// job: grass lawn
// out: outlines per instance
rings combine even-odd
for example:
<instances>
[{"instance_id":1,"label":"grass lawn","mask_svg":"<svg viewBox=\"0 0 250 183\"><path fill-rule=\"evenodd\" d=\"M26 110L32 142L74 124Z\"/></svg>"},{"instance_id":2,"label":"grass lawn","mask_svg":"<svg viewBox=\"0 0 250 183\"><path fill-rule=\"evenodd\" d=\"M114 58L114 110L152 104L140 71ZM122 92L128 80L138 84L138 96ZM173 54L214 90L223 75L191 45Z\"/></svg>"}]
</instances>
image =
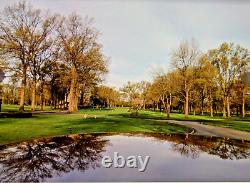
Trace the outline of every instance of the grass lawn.
<instances>
[{"instance_id":1,"label":"grass lawn","mask_svg":"<svg viewBox=\"0 0 250 183\"><path fill-rule=\"evenodd\" d=\"M14 105L8 104L10 105L6 104L3 104L2 107L2 112L11 112L18 111L19 107L18 105ZM45 105L44 110L47 111L51 110L51 107L50 106L46 106ZM30 111L31 107L32 106L25 106L24 109L25 107L25 111ZM40 106L36 106L36 110L40 110Z\"/></svg>"},{"instance_id":2,"label":"grass lawn","mask_svg":"<svg viewBox=\"0 0 250 183\"><path fill-rule=\"evenodd\" d=\"M246 131L250 132L250 117L245 118L243 119L239 117L234 116L229 119L226 119L221 116L216 116L212 117L204 115L205 116L197 115L189 115L189 119L185 119L183 114L175 113L171 113L170 118L170 119L175 120L179 120L186 121L184 120L190 121L194 121L201 122L204 124L217 126L231 128L239 130ZM140 111L138 118L143 119L167 119L167 117L165 113L149 111L147 110L143 110L145 111ZM124 114L125 116L130 114Z\"/></svg>"},{"instance_id":3,"label":"grass lawn","mask_svg":"<svg viewBox=\"0 0 250 183\"><path fill-rule=\"evenodd\" d=\"M245 120L231 119L229 120L213 121L206 121L202 124L212 125L217 126L230 128L239 130L244 131L250 132L250 121Z\"/></svg>"},{"instance_id":4,"label":"grass lawn","mask_svg":"<svg viewBox=\"0 0 250 183\"><path fill-rule=\"evenodd\" d=\"M127 108L117 108L113 110L84 109L74 114L33 114L33 118L0 118L0 144L2 144L43 137L49 136L70 134L79 133L91 133L114 132L143 132L166 133L185 133L189 131L187 128L170 124L163 122L156 121L156 119L167 119L166 113L157 112L146 110L140 110L138 117L131 118ZM206 124L224 127L227 127L250 132L250 118L243 119L235 117L233 117L229 120L216 116L212 118L208 116L197 116L190 115L188 120L193 121L198 121ZM10 105L3 105L2 107L3 111L17 111L19 106ZM184 120L183 114L171 113L170 119L179 120ZM28 105L25 109L31 109ZM50 110L50 108L46 106L46 110ZM84 118L86 114L88 118Z\"/></svg>"},{"instance_id":5,"label":"grass lawn","mask_svg":"<svg viewBox=\"0 0 250 183\"><path fill-rule=\"evenodd\" d=\"M93 110L95 109L81 110L74 114L33 114L33 118L0 118L0 144L4 144L14 142L26 140L33 138L37 138L49 136L70 134L81 133L90 133L113 132L143 132L176 133L185 133L189 131L187 128L179 126L173 125L168 124L164 122L159 122L152 120L148 120L137 118L129 118L129 116L125 117L128 113L128 109L124 108L121 108L113 110ZM85 120L85 115L88 115L86 119ZM9 106L4 106L2 107L6 108ZM8 109L3 110L7 111Z\"/></svg>"}]
</instances>

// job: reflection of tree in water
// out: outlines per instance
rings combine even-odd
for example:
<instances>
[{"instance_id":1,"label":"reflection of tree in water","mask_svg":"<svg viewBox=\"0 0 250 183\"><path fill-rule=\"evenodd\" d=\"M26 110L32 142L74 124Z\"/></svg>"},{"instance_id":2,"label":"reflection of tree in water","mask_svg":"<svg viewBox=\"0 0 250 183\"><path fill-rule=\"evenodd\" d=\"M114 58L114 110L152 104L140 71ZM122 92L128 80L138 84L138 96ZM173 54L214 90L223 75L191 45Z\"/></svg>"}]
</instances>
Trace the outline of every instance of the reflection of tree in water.
<instances>
[{"instance_id":1,"label":"reflection of tree in water","mask_svg":"<svg viewBox=\"0 0 250 183\"><path fill-rule=\"evenodd\" d=\"M43 181L54 176L74 170L84 171L90 168L95 168L99 166L98 162L102 159L101 154L104 150L105 145L109 142L101 136L89 135L70 135L72 136L56 137L45 140L19 144L18 146L12 147L0 147L0 181L3 182L24 181L28 182ZM246 141L244 142L237 140L229 140L221 138L207 137L192 135L187 136L183 135L146 134L143 135L153 137L159 140L171 142L171 149L186 157L197 158L203 152L217 156L223 159L246 159L250 157L250 142Z\"/></svg>"},{"instance_id":2,"label":"reflection of tree in water","mask_svg":"<svg viewBox=\"0 0 250 183\"><path fill-rule=\"evenodd\" d=\"M0 168L3 170L0 173L0 182L7 181L7 182L18 181L33 182L42 181L64 172L69 172L75 169L83 171L90 167L94 168L98 166L98 161L102 158L100 153L104 151L104 147L107 143L109 141L97 136L85 135L71 135L73 136L58 137L52 138L52 139L29 143L20 145L14 148L8 148L0 152L1 163Z\"/></svg>"},{"instance_id":3,"label":"reflection of tree in water","mask_svg":"<svg viewBox=\"0 0 250 183\"><path fill-rule=\"evenodd\" d=\"M185 143L173 143L172 146L173 151L179 152L182 156L190 157L190 156L195 159L196 158L198 158L200 153L201 152L199 148L197 148L197 146L190 144L192 145Z\"/></svg>"},{"instance_id":4,"label":"reflection of tree in water","mask_svg":"<svg viewBox=\"0 0 250 183\"><path fill-rule=\"evenodd\" d=\"M248 159L250 156L249 144L248 142L248 146L243 142L238 142L236 145L235 141L231 141L222 139L220 141L216 142L216 145L211 149L210 149L208 153L214 155L216 155L223 159L232 159L230 160L237 159Z\"/></svg>"},{"instance_id":5,"label":"reflection of tree in water","mask_svg":"<svg viewBox=\"0 0 250 183\"><path fill-rule=\"evenodd\" d=\"M233 140L221 138L213 137L208 137L193 135L185 136L187 135L169 135L159 134L156 134L152 135L148 135L164 141L169 141L173 142L171 145L172 150L178 152L182 155L187 157L198 158L200 153L205 152L212 155L215 155L223 159L248 159L250 156L250 142L248 141Z\"/></svg>"},{"instance_id":6,"label":"reflection of tree in water","mask_svg":"<svg viewBox=\"0 0 250 183\"><path fill-rule=\"evenodd\" d=\"M213 146L214 141L210 140L208 139L210 138L206 138L199 136L191 136L175 135L170 137L173 141L172 146L171 144L172 150L173 150L180 153L182 155L187 157L198 158L200 154L200 153L205 152Z\"/></svg>"}]
</instances>

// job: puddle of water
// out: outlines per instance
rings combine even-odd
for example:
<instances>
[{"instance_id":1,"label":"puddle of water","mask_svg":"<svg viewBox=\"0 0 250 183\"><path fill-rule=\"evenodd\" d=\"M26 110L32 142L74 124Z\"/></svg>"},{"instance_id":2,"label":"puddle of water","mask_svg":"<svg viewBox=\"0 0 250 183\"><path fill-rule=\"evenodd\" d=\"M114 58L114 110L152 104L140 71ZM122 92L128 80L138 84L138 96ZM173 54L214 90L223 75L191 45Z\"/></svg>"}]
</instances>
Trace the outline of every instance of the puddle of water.
<instances>
[{"instance_id":1,"label":"puddle of water","mask_svg":"<svg viewBox=\"0 0 250 183\"><path fill-rule=\"evenodd\" d=\"M250 181L250 142L246 141L231 140L227 140L220 138L189 135L188 137L184 135L142 134L131 135L127 134L113 135L104 134L100 135L74 135L58 137L22 143L10 146L4 146L0 148L0 182L25 181L33 182L36 181L55 181L59 182L64 181ZM146 170L140 173L137 168L131 168L127 167L121 168L114 168L114 166L106 168L101 165L102 157L109 156L113 158L115 152L124 157L135 156L150 157Z\"/></svg>"}]
</instances>

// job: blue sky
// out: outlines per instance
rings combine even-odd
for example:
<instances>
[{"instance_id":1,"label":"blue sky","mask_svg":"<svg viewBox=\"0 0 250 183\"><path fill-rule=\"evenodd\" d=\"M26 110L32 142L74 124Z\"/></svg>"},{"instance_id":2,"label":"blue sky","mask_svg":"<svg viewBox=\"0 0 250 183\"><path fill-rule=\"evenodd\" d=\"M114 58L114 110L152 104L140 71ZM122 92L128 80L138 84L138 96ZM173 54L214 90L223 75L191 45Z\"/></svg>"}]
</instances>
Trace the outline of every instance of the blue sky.
<instances>
[{"instance_id":1,"label":"blue sky","mask_svg":"<svg viewBox=\"0 0 250 183\"><path fill-rule=\"evenodd\" d=\"M245 47L250 48L250 2L244 1L205 1L201 2L192 0L186 1L182 0L178 1L170 0L167 1L159 0L152 1L148 0L134 0L119 1L103 0L28 0L34 7L41 8L66 15L75 12L83 16L93 17L95 20L94 26L101 32L99 39L102 44L105 55L111 58L109 66L110 73L106 76L105 84L117 87L120 87L128 81L137 81L146 80L150 81L152 77L152 71L158 68L163 67L167 69L171 69L170 60L170 54L178 45L183 40L187 40L194 38L198 41L199 49L203 52L209 49L218 47L224 41L237 43ZM17 0L1 0L1 8L14 3Z\"/></svg>"}]
</instances>

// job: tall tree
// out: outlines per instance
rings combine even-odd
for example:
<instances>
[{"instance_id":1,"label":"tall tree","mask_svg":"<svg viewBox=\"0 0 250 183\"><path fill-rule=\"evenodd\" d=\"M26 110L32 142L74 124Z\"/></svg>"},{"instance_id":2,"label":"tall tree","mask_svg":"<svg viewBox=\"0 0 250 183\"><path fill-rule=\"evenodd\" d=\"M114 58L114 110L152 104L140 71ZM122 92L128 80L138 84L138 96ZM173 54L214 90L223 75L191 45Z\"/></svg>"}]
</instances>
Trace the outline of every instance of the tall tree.
<instances>
[{"instance_id":1,"label":"tall tree","mask_svg":"<svg viewBox=\"0 0 250 183\"><path fill-rule=\"evenodd\" d=\"M158 98L161 102L163 105L164 111L165 113L166 111L168 119L170 117L170 113L171 97L171 78L170 79L171 74L163 74L165 75L157 76L152 84L151 89L152 94Z\"/></svg>"},{"instance_id":2,"label":"tall tree","mask_svg":"<svg viewBox=\"0 0 250 183\"><path fill-rule=\"evenodd\" d=\"M140 96L141 100L142 98L143 105L143 109L145 109L146 105L146 98L147 92L149 88L150 83L146 81L142 81L138 83L137 83Z\"/></svg>"},{"instance_id":3,"label":"tall tree","mask_svg":"<svg viewBox=\"0 0 250 183\"><path fill-rule=\"evenodd\" d=\"M232 43L222 43L219 48L215 49L209 51L209 56L211 60L213 65L216 67L217 71L217 81L222 93L223 103L223 117L226 117L226 110L227 112L227 117L231 117L230 110L230 99L231 91L236 80L246 69L249 63L250 59L249 53L247 49L240 46L241 45L236 45Z\"/></svg>"},{"instance_id":4,"label":"tall tree","mask_svg":"<svg viewBox=\"0 0 250 183\"><path fill-rule=\"evenodd\" d=\"M134 107L133 106L133 101L139 98L140 94L139 91L139 87L137 83L133 83L129 81L128 80L127 84L126 84L120 89L123 95L128 102L129 100L130 106Z\"/></svg>"},{"instance_id":5,"label":"tall tree","mask_svg":"<svg viewBox=\"0 0 250 183\"><path fill-rule=\"evenodd\" d=\"M40 10L34 9L29 5L24 2L20 2L12 6L5 7L3 14L1 15L0 28L0 54L5 57L6 60L10 60L13 62L9 66L13 72L15 72L17 76L21 78L21 88L20 105L19 110L22 111L24 110L25 93L25 89L27 82L27 73L30 63L33 58L34 40L34 34L37 30L41 21Z\"/></svg>"},{"instance_id":6,"label":"tall tree","mask_svg":"<svg viewBox=\"0 0 250 183\"><path fill-rule=\"evenodd\" d=\"M113 108L118 100L119 102L119 92L117 91L113 88L106 86L99 86L97 89L97 96L101 99L105 101L106 101L106 106L109 108L113 106Z\"/></svg>"},{"instance_id":7,"label":"tall tree","mask_svg":"<svg viewBox=\"0 0 250 183\"><path fill-rule=\"evenodd\" d=\"M48 16L46 17L41 17L41 19L37 26L37 30L31 33L30 46L31 44L31 50L29 54L31 55L31 58L29 66L29 73L31 74L32 80L32 85L31 110L34 111L35 109L36 102L36 98L37 90L36 92L37 84L39 81L43 86L45 76L51 71L53 65L56 60L55 57L57 54L58 48L55 43L56 42L55 31L54 33L57 23L57 21L56 16Z\"/></svg>"},{"instance_id":8,"label":"tall tree","mask_svg":"<svg viewBox=\"0 0 250 183\"><path fill-rule=\"evenodd\" d=\"M180 44L179 48L175 50L172 54L172 64L179 72L181 77L180 78L180 82L182 83L183 89L185 93L185 118L188 118L189 110L189 93L194 81L194 76L193 67L196 65L198 56L198 49L196 44L194 40L190 41L192 42L185 41Z\"/></svg>"},{"instance_id":9,"label":"tall tree","mask_svg":"<svg viewBox=\"0 0 250 183\"><path fill-rule=\"evenodd\" d=\"M245 118L245 113L246 113L245 109L246 99L245 100L246 96L246 93L247 89L250 85L250 72L248 71L243 73L242 74L239 81L240 85L239 89L241 89L242 103L242 118Z\"/></svg>"},{"instance_id":10,"label":"tall tree","mask_svg":"<svg viewBox=\"0 0 250 183\"><path fill-rule=\"evenodd\" d=\"M68 112L75 112L78 108L78 99L80 86L84 80L88 80L92 83L96 81L100 80L103 73L107 72L106 59L101 52L101 45L97 41L97 32L91 24L91 20L87 18L83 19L79 16L75 14L71 14L68 18L64 18L61 22L61 24L58 30L60 42L62 48L60 53L61 57L62 63L65 69L64 71L67 75L70 83L70 89L68 98L69 100L69 105Z\"/></svg>"},{"instance_id":11,"label":"tall tree","mask_svg":"<svg viewBox=\"0 0 250 183\"><path fill-rule=\"evenodd\" d=\"M199 58L197 67L195 68L196 76L194 87L197 92L201 102L201 113L203 116L204 108L204 103L205 99L209 99L208 100L210 111L210 116L213 116L213 94L217 87L216 86L215 78L216 76L216 69L210 62L207 54L204 54Z\"/></svg>"}]
</instances>

